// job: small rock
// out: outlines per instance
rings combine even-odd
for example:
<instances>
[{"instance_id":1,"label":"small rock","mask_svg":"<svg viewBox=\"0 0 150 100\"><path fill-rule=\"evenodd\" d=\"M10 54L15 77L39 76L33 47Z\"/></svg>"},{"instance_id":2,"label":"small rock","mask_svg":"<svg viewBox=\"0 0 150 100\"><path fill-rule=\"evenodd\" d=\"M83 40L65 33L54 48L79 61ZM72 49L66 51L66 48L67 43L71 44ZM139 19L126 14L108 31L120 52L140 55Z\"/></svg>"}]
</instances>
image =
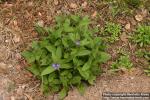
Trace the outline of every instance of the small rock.
<instances>
[{"instance_id":1,"label":"small rock","mask_svg":"<svg viewBox=\"0 0 150 100\"><path fill-rule=\"evenodd\" d=\"M29 100L33 100L31 96L25 93L24 94L28 99Z\"/></svg>"},{"instance_id":2,"label":"small rock","mask_svg":"<svg viewBox=\"0 0 150 100\"><path fill-rule=\"evenodd\" d=\"M135 19L138 21L142 21L143 20L143 16L139 14L135 16Z\"/></svg>"},{"instance_id":3,"label":"small rock","mask_svg":"<svg viewBox=\"0 0 150 100\"><path fill-rule=\"evenodd\" d=\"M87 6L87 2L85 0L84 4L83 2L81 6L84 8Z\"/></svg>"},{"instance_id":4,"label":"small rock","mask_svg":"<svg viewBox=\"0 0 150 100\"><path fill-rule=\"evenodd\" d=\"M74 9L77 8L77 4L73 3L71 3L70 6L70 8Z\"/></svg>"},{"instance_id":5,"label":"small rock","mask_svg":"<svg viewBox=\"0 0 150 100\"><path fill-rule=\"evenodd\" d=\"M41 20L37 22L37 25L41 26L39 27L44 27L44 22L45 21Z\"/></svg>"},{"instance_id":6,"label":"small rock","mask_svg":"<svg viewBox=\"0 0 150 100\"><path fill-rule=\"evenodd\" d=\"M57 5L59 4L58 0L54 0L54 4Z\"/></svg>"},{"instance_id":7,"label":"small rock","mask_svg":"<svg viewBox=\"0 0 150 100\"><path fill-rule=\"evenodd\" d=\"M10 40L5 40L6 43L10 42Z\"/></svg>"},{"instance_id":8,"label":"small rock","mask_svg":"<svg viewBox=\"0 0 150 100\"><path fill-rule=\"evenodd\" d=\"M125 26L126 31L127 30L130 30L131 28L130 22L129 24L128 22Z\"/></svg>"}]
</instances>

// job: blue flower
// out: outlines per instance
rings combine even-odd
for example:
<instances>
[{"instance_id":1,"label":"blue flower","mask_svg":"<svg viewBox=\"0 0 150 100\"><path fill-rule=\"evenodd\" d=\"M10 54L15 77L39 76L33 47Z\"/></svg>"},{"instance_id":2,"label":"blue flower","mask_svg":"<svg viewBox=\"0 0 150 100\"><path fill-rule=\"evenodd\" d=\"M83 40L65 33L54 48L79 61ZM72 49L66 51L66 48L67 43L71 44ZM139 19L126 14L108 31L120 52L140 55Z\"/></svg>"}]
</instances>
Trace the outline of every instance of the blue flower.
<instances>
[{"instance_id":1,"label":"blue flower","mask_svg":"<svg viewBox=\"0 0 150 100\"><path fill-rule=\"evenodd\" d=\"M58 70L60 68L60 64L54 63L53 62L52 67L56 70Z\"/></svg>"}]
</instances>

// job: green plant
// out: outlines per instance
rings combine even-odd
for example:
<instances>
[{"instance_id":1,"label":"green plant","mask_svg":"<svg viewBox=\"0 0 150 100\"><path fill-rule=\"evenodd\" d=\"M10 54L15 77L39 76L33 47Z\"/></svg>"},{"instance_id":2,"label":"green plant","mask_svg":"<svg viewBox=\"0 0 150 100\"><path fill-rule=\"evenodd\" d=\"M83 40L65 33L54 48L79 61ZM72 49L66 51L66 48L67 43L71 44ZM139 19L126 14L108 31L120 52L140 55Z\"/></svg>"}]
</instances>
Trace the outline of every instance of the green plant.
<instances>
[{"instance_id":1,"label":"green plant","mask_svg":"<svg viewBox=\"0 0 150 100\"><path fill-rule=\"evenodd\" d=\"M78 88L81 93L82 93L84 89L85 83L89 84L93 84L94 80L95 80L97 75L101 73L101 69L98 65L105 62L110 58L110 55L105 52L106 45L103 42L100 37L96 37L95 38L94 33L98 31L89 27L90 21L88 17L86 16L82 18L79 16L72 15L70 16L64 16L56 17L56 24L54 27L50 28L45 28L38 26L36 28L37 32L44 35L42 39L39 41L33 41L31 49L29 50L24 51L22 54L25 58L29 64L28 70L30 71L42 81L41 85L42 87L43 92L59 92L60 98L64 98L69 90L70 87L75 86Z\"/></svg>"},{"instance_id":2,"label":"green plant","mask_svg":"<svg viewBox=\"0 0 150 100\"><path fill-rule=\"evenodd\" d=\"M134 8L137 8L141 6L139 5L141 5L143 1L141 3L141 0L104 0L108 2L110 9L111 12L113 17L114 17L118 14L132 14L134 10ZM143 4L144 6L144 3Z\"/></svg>"},{"instance_id":3,"label":"green plant","mask_svg":"<svg viewBox=\"0 0 150 100\"><path fill-rule=\"evenodd\" d=\"M109 22L110 23L106 23L106 25L104 29L104 33L102 34L106 35L106 39L108 39L108 41L112 43L118 40L119 40L119 36L121 32L121 26L118 24L113 23Z\"/></svg>"},{"instance_id":4,"label":"green plant","mask_svg":"<svg viewBox=\"0 0 150 100\"><path fill-rule=\"evenodd\" d=\"M0 0L0 3L7 1L5 0Z\"/></svg>"},{"instance_id":5,"label":"green plant","mask_svg":"<svg viewBox=\"0 0 150 100\"><path fill-rule=\"evenodd\" d=\"M146 73L149 77L150 75L150 65L148 68L143 71Z\"/></svg>"},{"instance_id":6,"label":"green plant","mask_svg":"<svg viewBox=\"0 0 150 100\"><path fill-rule=\"evenodd\" d=\"M147 59L148 60L150 60L150 51L139 49L136 53L137 56L139 57L143 57Z\"/></svg>"},{"instance_id":7,"label":"green plant","mask_svg":"<svg viewBox=\"0 0 150 100\"><path fill-rule=\"evenodd\" d=\"M114 62L113 62L111 66L111 70L112 72L116 72L121 70L126 69L130 70L131 69L133 65L131 61L130 60L129 55L122 55L124 56L120 56L120 58Z\"/></svg>"},{"instance_id":8,"label":"green plant","mask_svg":"<svg viewBox=\"0 0 150 100\"><path fill-rule=\"evenodd\" d=\"M141 2L141 0L124 0L127 5L133 7L137 8L138 7L140 6Z\"/></svg>"},{"instance_id":9,"label":"green plant","mask_svg":"<svg viewBox=\"0 0 150 100\"><path fill-rule=\"evenodd\" d=\"M135 35L133 37L133 41L140 45L140 47L147 46L149 46L150 44L150 26L143 25L141 26L142 25L138 26L137 30L135 31Z\"/></svg>"},{"instance_id":10,"label":"green plant","mask_svg":"<svg viewBox=\"0 0 150 100\"><path fill-rule=\"evenodd\" d=\"M150 55L150 51L142 50L141 49L137 51L136 54L138 57L142 57L146 59L147 60L149 65L148 64L149 67L144 70L145 73L149 76L150 76Z\"/></svg>"}]
</instances>

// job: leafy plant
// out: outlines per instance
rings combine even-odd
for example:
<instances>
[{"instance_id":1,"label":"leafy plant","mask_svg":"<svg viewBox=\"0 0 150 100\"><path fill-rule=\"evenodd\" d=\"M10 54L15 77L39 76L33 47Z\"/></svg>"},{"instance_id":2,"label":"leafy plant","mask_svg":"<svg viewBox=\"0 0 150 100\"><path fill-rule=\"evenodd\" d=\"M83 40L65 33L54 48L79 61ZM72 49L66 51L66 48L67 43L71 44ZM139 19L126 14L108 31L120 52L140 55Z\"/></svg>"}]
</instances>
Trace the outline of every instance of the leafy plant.
<instances>
[{"instance_id":1,"label":"leafy plant","mask_svg":"<svg viewBox=\"0 0 150 100\"><path fill-rule=\"evenodd\" d=\"M138 57L142 57L146 59L147 60L149 65L147 66L149 67L144 70L147 75L150 76L150 51L142 50L141 49L137 51L136 54Z\"/></svg>"},{"instance_id":2,"label":"leafy plant","mask_svg":"<svg viewBox=\"0 0 150 100\"><path fill-rule=\"evenodd\" d=\"M118 14L133 14L131 13L135 10L133 9L136 8L140 7L141 4L145 5L143 4L145 3L141 3L144 1L138 0L104 0L106 1L110 4L109 5L113 18L114 17Z\"/></svg>"},{"instance_id":3,"label":"leafy plant","mask_svg":"<svg viewBox=\"0 0 150 100\"><path fill-rule=\"evenodd\" d=\"M118 40L119 40L119 36L121 32L121 26L119 24L111 23L109 22L108 24L107 22L104 30L104 35L106 35L106 39L108 39L108 41L112 43Z\"/></svg>"},{"instance_id":4,"label":"leafy plant","mask_svg":"<svg viewBox=\"0 0 150 100\"><path fill-rule=\"evenodd\" d=\"M122 55L124 56L120 56L120 57L117 61L113 62L111 66L111 70L112 72L116 72L121 70L126 69L130 70L131 69L133 65L131 61L130 60L129 55Z\"/></svg>"},{"instance_id":5,"label":"leafy plant","mask_svg":"<svg viewBox=\"0 0 150 100\"><path fill-rule=\"evenodd\" d=\"M150 60L150 51L139 49L136 53L137 56L139 57L143 57L147 59L148 60Z\"/></svg>"},{"instance_id":6,"label":"leafy plant","mask_svg":"<svg viewBox=\"0 0 150 100\"><path fill-rule=\"evenodd\" d=\"M149 46L150 44L150 26L143 25L141 26L142 25L138 26L137 30L135 31L135 35L133 37L133 41L137 43L137 45L138 43L140 47L147 46Z\"/></svg>"},{"instance_id":7,"label":"leafy plant","mask_svg":"<svg viewBox=\"0 0 150 100\"><path fill-rule=\"evenodd\" d=\"M127 5L130 6L135 7L136 8L140 6L141 2L141 0L124 0Z\"/></svg>"},{"instance_id":8,"label":"leafy plant","mask_svg":"<svg viewBox=\"0 0 150 100\"><path fill-rule=\"evenodd\" d=\"M88 17L86 16L82 18L80 16L72 15L70 16L64 16L56 17L56 24L55 26L50 28L46 27L45 28L38 26L36 28L37 32L43 36L43 38L38 41L33 41L31 49L29 50L24 51L22 54L29 64L28 70L30 71L42 81L41 85L44 93L51 92L59 92L59 95L61 99L65 97L70 87L75 86L78 88L81 93L85 90L84 89L85 83L90 84L94 84L94 80L95 80L97 75L101 73L101 69L98 64L105 63L110 57L110 55L105 52L106 45L103 42L100 37L95 37L93 33L98 32L90 27L89 28L90 21Z\"/></svg>"},{"instance_id":9,"label":"leafy plant","mask_svg":"<svg viewBox=\"0 0 150 100\"><path fill-rule=\"evenodd\" d=\"M0 3L7 1L8 0L0 0Z\"/></svg>"},{"instance_id":10,"label":"leafy plant","mask_svg":"<svg viewBox=\"0 0 150 100\"><path fill-rule=\"evenodd\" d=\"M148 68L143 71L146 73L149 77L150 75L150 65Z\"/></svg>"}]
</instances>

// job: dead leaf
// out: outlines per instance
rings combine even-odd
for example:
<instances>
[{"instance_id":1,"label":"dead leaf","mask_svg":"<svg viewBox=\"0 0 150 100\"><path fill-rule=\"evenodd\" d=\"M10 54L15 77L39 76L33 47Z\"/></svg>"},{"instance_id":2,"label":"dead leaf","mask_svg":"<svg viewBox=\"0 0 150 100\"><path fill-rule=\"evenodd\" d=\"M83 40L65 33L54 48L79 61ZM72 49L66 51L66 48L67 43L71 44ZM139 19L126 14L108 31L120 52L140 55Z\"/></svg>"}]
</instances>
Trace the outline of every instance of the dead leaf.
<instances>
[{"instance_id":1,"label":"dead leaf","mask_svg":"<svg viewBox=\"0 0 150 100\"><path fill-rule=\"evenodd\" d=\"M84 8L87 6L87 2L85 0L84 4L83 2L81 6Z\"/></svg>"},{"instance_id":2,"label":"dead leaf","mask_svg":"<svg viewBox=\"0 0 150 100\"><path fill-rule=\"evenodd\" d=\"M127 37L126 33L122 33L120 37L123 42L127 42L128 40L128 35Z\"/></svg>"},{"instance_id":3,"label":"dead leaf","mask_svg":"<svg viewBox=\"0 0 150 100\"><path fill-rule=\"evenodd\" d=\"M130 30L131 28L131 24L129 23L128 22L125 26L126 31L127 30Z\"/></svg>"},{"instance_id":4,"label":"dead leaf","mask_svg":"<svg viewBox=\"0 0 150 100\"><path fill-rule=\"evenodd\" d=\"M71 3L70 6L70 8L74 9L77 8L77 4L73 3Z\"/></svg>"},{"instance_id":5,"label":"dead leaf","mask_svg":"<svg viewBox=\"0 0 150 100\"><path fill-rule=\"evenodd\" d=\"M138 24L137 23L135 19L133 17L131 20L131 24L134 25Z\"/></svg>"},{"instance_id":6,"label":"dead leaf","mask_svg":"<svg viewBox=\"0 0 150 100\"><path fill-rule=\"evenodd\" d=\"M15 55L16 59L20 60L22 57L20 53L16 53Z\"/></svg>"},{"instance_id":7,"label":"dead leaf","mask_svg":"<svg viewBox=\"0 0 150 100\"><path fill-rule=\"evenodd\" d=\"M96 18L97 12L98 11L93 11L95 12L91 15L93 19L95 16Z\"/></svg>"},{"instance_id":8,"label":"dead leaf","mask_svg":"<svg viewBox=\"0 0 150 100\"><path fill-rule=\"evenodd\" d=\"M18 64L18 65L15 66L18 71L21 71L22 67L22 66Z\"/></svg>"},{"instance_id":9,"label":"dead leaf","mask_svg":"<svg viewBox=\"0 0 150 100\"><path fill-rule=\"evenodd\" d=\"M142 21L143 20L143 16L139 14L135 16L135 19L138 21Z\"/></svg>"},{"instance_id":10,"label":"dead leaf","mask_svg":"<svg viewBox=\"0 0 150 100\"><path fill-rule=\"evenodd\" d=\"M57 5L59 4L58 0L54 0L54 4Z\"/></svg>"},{"instance_id":11,"label":"dead leaf","mask_svg":"<svg viewBox=\"0 0 150 100\"><path fill-rule=\"evenodd\" d=\"M146 17L148 14L148 10L146 9L142 9L142 13L141 13L143 17Z\"/></svg>"},{"instance_id":12,"label":"dead leaf","mask_svg":"<svg viewBox=\"0 0 150 100\"><path fill-rule=\"evenodd\" d=\"M13 20L13 25L16 30L18 30L19 29L17 20Z\"/></svg>"},{"instance_id":13,"label":"dead leaf","mask_svg":"<svg viewBox=\"0 0 150 100\"><path fill-rule=\"evenodd\" d=\"M28 6L31 6L29 7L33 6L33 2L32 1L28 3Z\"/></svg>"},{"instance_id":14,"label":"dead leaf","mask_svg":"<svg viewBox=\"0 0 150 100\"><path fill-rule=\"evenodd\" d=\"M19 35L15 35L13 39L15 43L16 41L16 43L19 42L20 42L20 36Z\"/></svg>"},{"instance_id":15,"label":"dead leaf","mask_svg":"<svg viewBox=\"0 0 150 100\"><path fill-rule=\"evenodd\" d=\"M33 32L31 33L33 37L37 37L38 35L38 33L37 32Z\"/></svg>"},{"instance_id":16,"label":"dead leaf","mask_svg":"<svg viewBox=\"0 0 150 100\"><path fill-rule=\"evenodd\" d=\"M33 100L31 96L25 93L24 94L28 99L29 100Z\"/></svg>"},{"instance_id":17,"label":"dead leaf","mask_svg":"<svg viewBox=\"0 0 150 100\"><path fill-rule=\"evenodd\" d=\"M1 62L0 65L0 73L6 74L8 72L7 69L7 65L5 63Z\"/></svg>"}]
</instances>

